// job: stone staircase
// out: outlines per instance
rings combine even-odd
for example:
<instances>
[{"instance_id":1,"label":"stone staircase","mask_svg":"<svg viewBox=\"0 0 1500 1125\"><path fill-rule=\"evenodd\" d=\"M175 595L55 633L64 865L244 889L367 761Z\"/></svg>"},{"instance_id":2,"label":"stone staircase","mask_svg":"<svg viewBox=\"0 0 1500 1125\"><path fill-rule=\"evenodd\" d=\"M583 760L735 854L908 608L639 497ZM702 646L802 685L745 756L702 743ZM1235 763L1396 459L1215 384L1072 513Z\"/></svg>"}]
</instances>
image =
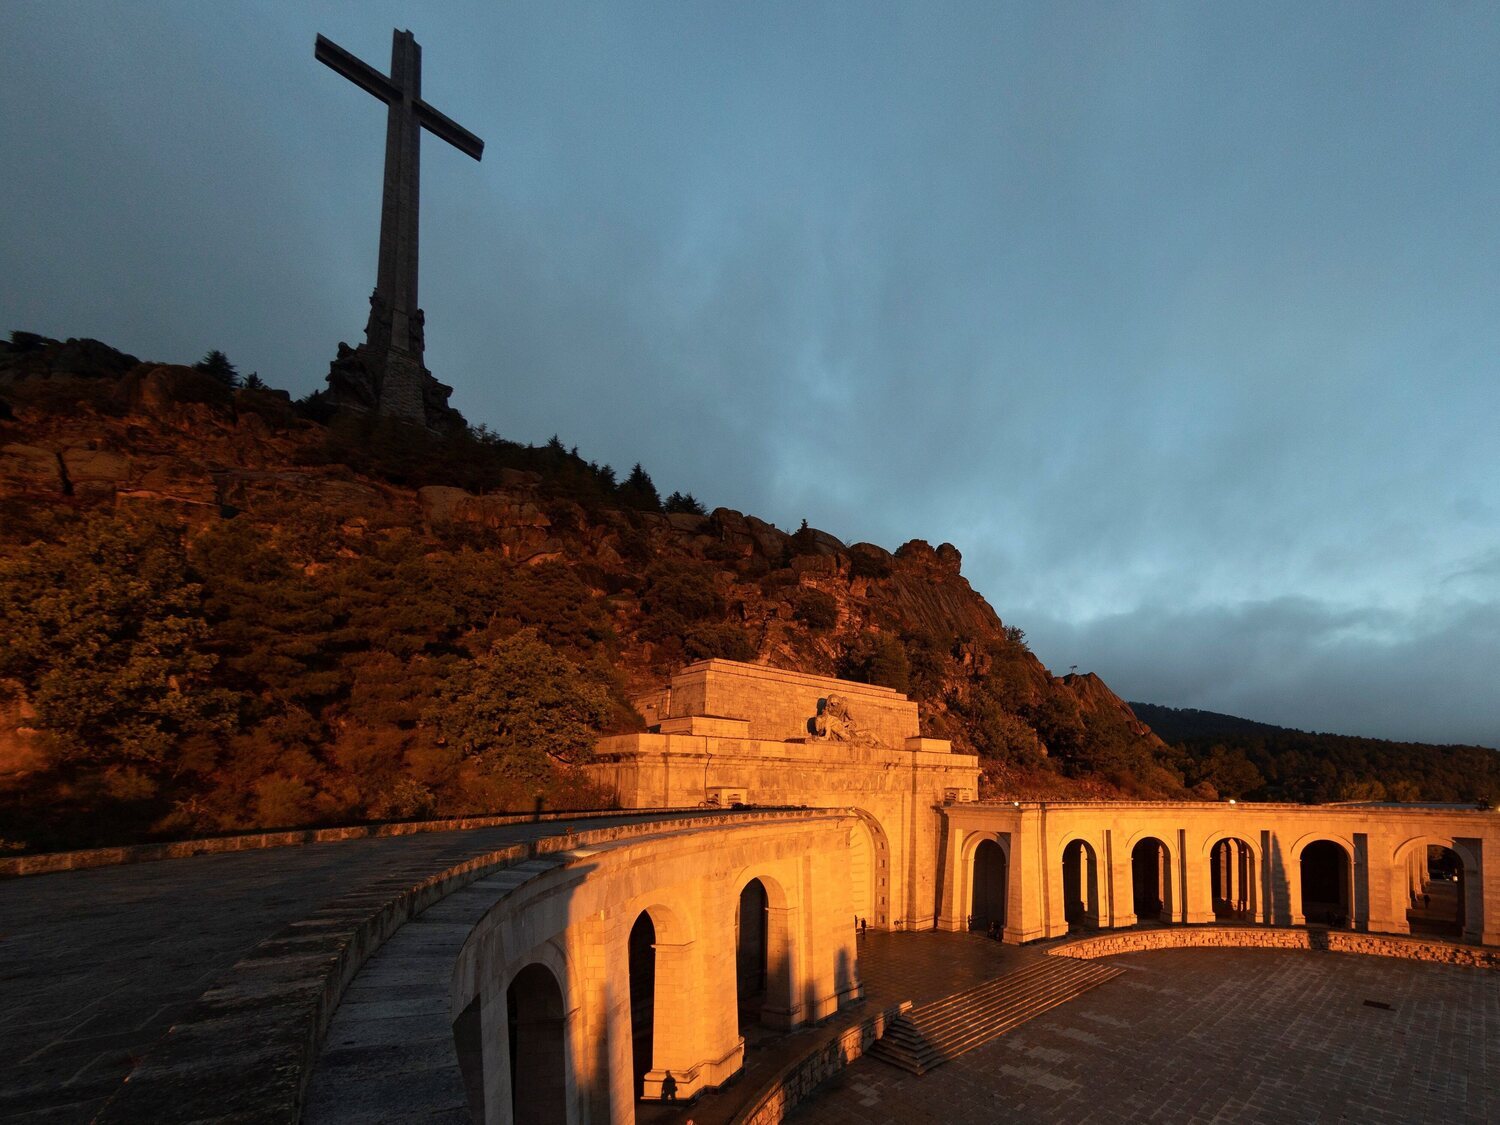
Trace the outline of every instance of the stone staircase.
<instances>
[{"instance_id":1,"label":"stone staircase","mask_svg":"<svg viewBox=\"0 0 1500 1125\"><path fill-rule=\"evenodd\" d=\"M914 1008L899 1017L870 1049L870 1056L919 1075L984 1044L1024 1022L1079 995L1122 973L1123 969L1106 963L1049 955L1017 971L962 992Z\"/></svg>"}]
</instances>

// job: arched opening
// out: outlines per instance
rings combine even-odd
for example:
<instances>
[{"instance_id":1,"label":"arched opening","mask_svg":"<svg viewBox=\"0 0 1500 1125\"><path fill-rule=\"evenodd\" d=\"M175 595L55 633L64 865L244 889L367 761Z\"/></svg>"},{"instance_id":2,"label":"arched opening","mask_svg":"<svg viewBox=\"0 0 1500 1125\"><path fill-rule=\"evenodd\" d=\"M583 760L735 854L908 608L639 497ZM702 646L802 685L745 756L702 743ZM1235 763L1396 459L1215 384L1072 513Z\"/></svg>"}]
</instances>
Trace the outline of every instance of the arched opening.
<instances>
[{"instance_id":1,"label":"arched opening","mask_svg":"<svg viewBox=\"0 0 1500 1125\"><path fill-rule=\"evenodd\" d=\"M1437 844L1417 844L1410 853L1411 877L1409 881L1407 920L1411 934L1455 940L1462 937L1466 924L1465 899L1466 883L1464 865L1460 857L1452 848Z\"/></svg>"},{"instance_id":2,"label":"arched opening","mask_svg":"<svg viewBox=\"0 0 1500 1125\"><path fill-rule=\"evenodd\" d=\"M743 888L739 897L736 924L736 973L739 1027L742 1035L751 1026L759 1023L766 996L769 962L768 921L768 896L765 887L759 879L752 879Z\"/></svg>"},{"instance_id":3,"label":"arched opening","mask_svg":"<svg viewBox=\"0 0 1500 1125\"><path fill-rule=\"evenodd\" d=\"M1098 865L1095 851L1086 841L1074 840L1064 848L1062 866L1065 919L1070 929L1097 928L1099 919L1098 894Z\"/></svg>"},{"instance_id":4,"label":"arched opening","mask_svg":"<svg viewBox=\"0 0 1500 1125\"><path fill-rule=\"evenodd\" d=\"M1172 917L1170 854L1165 844L1158 839L1149 837L1138 842L1133 848L1131 854L1133 899L1133 909L1138 921L1170 921Z\"/></svg>"},{"instance_id":5,"label":"arched opening","mask_svg":"<svg viewBox=\"0 0 1500 1125\"><path fill-rule=\"evenodd\" d=\"M1007 864L1004 850L996 841L987 839L980 842L974 851L971 878L971 898L969 924L971 930L988 933L998 937L1006 924Z\"/></svg>"},{"instance_id":6,"label":"arched opening","mask_svg":"<svg viewBox=\"0 0 1500 1125\"><path fill-rule=\"evenodd\" d=\"M518 1125L545 1125L566 1120L566 1070L564 1030L564 1008L561 988L551 971L541 963L531 963L516 975L507 991L507 1014L509 1031L512 1120Z\"/></svg>"},{"instance_id":7,"label":"arched opening","mask_svg":"<svg viewBox=\"0 0 1500 1125\"><path fill-rule=\"evenodd\" d=\"M628 971L633 1051L633 1069L635 1096L638 1100L643 1095L645 1077L652 1067L655 1024L656 936L655 928L649 913L643 911L633 925L628 942Z\"/></svg>"},{"instance_id":8,"label":"arched opening","mask_svg":"<svg viewBox=\"0 0 1500 1125\"><path fill-rule=\"evenodd\" d=\"M1340 844L1325 839L1311 842L1303 851L1300 860L1302 914L1306 923L1342 927L1348 925L1351 913L1350 885L1351 877L1349 853Z\"/></svg>"},{"instance_id":9,"label":"arched opening","mask_svg":"<svg viewBox=\"0 0 1500 1125\"><path fill-rule=\"evenodd\" d=\"M1253 850L1245 841L1230 837L1220 840L1214 844L1210 854L1210 867L1212 902L1215 919L1221 921L1254 921L1258 904L1257 893L1258 873Z\"/></svg>"},{"instance_id":10,"label":"arched opening","mask_svg":"<svg viewBox=\"0 0 1500 1125\"><path fill-rule=\"evenodd\" d=\"M888 852L884 833L873 817L861 811L858 823L850 830L848 874L854 925L862 919L872 928L883 930L889 928L888 869Z\"/></svg>"}]
</instances>

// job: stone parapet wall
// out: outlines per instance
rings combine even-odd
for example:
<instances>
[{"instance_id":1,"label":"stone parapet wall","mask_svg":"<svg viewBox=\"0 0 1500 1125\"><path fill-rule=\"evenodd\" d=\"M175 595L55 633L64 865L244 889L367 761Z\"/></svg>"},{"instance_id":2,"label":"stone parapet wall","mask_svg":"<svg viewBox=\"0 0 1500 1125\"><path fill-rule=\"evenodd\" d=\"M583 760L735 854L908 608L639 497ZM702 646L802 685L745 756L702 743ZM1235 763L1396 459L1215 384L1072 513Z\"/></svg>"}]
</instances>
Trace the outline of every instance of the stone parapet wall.
<instances>
[{"instance_id":1,"label":"stone parapet wall","mask_svg":"<svg viewBox=\"0 0 1500 1125\"><path fill-rule=\"evenodd\" d=\"M570 821L623 815L620 809L574 812L490 815L423 821L392 822L318 829L299 829L190 840L17 856L0 859L0 879L151 861L358 839L392 837L539 822ZM696 803L691 809L653 808L652 813L704 812Z\"/></svg>"},{"instance_id":2,"label":"stone parapet wall","mask_svg":"<svg viewBox=\"0 0 1500 1125\"><path fill-rule=\"evenodd\" d=\"M704 830L782 825L793 828L809 821L808 812L757 810L726 814L699 811L700 815L662 818L576 831L565 825L554 834L485 851L434 872L417 859L394 864L385 880L348 891L306 920L294 923L259 944L214 983L132 1072L126 1086L96 1118L103 1125L172 1120L300 1121L303 1099L331 1017L361 966L401 927L431 907L488 875L531 859L668 834L687 836Z\"/></svg>"},{"instance_id":3,"label":"stone parapet wall","mask_svg":"<svg viewBox=\"0 0 1500 1125\"><path fill-rule=\"evenodd\" d=\"M911 1001L904 1001L898 1005L879 1011L819 1044L800 1060L782 1069L731 1121L731 1125L777 1125L820 1084L863 1055L897 1017L912 1007Z\"/></svg>"},{"instance_id":4,"label":"stone parapet wall","mask_svg":"<svg viewBox=\"0 0 1500 1125\"><path fill-rule=\"evenodd\" d=\"M1381 956L1500 970L1500 949L1443 942L1337 930L1211 926L1136 930L1106 934L1063 943L1046 950L1050 955L1092 959L1130 953L1183 948L1254 948L1323 951Z\"/></svg>"}]
</instances>

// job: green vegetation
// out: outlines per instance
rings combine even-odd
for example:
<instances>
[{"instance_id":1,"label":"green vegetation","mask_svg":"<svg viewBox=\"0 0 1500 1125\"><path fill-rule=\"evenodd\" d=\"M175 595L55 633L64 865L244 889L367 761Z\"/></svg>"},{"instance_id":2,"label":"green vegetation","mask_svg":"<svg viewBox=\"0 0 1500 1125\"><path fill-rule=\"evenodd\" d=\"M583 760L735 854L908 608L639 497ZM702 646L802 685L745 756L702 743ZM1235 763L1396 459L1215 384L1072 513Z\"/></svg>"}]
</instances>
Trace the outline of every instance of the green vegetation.
<instances>
[{"instance_id":1,"label":"green vegetation","mask_svg":"<svg viewBox=\"0 0 1500 1125\"><path fill-rule=\"evenodd\" d=\"M159 517L112 518L98 515L85 518L58 541L35 543L0 560L0 678L18 683L34 706L59 783L68 794L88 800L103 796L125 803L147 802L175 777L200 765L214 738L227 732L233 721L233 695L212 683L215 660L207 649L208 628L199 587L189 570L179 530Z\"/></svg>"},{"instance_id":2,"label":"green vegetation","mask_svg":"<svg viewBox=\"0 0 1500 1125\"><path fill-rule=\"evenodd\" d=\"M126 512L51 519L42 538L7 550L0 562L0 675L36 709L43 765L21 792L0 796L0 816L29 847L78 846L138 837L407 815L451 814L528 807L539 797L556 806L600 803L571 769L600 731L636 724L608 660L615 634L599 597L565 566L523 567L491 552L443 549L399 526L372 537L305 515L292 535L243 519L217 521L194 533L172 517Z\"/></svg>"},{"instance_id":3,"label":"green vegetation","mask_svg":"<svg viewBox=\"0 0 1500 1125\"><path fill-rule=\"evenodd\" d=\"M1500 796L1500 752L1485 747L1433 745L1304 732L1207 712L1131 704L1143 720L1175 744L1179 767L1190 783L1209 787L1220 796L1257 800L1321 801L1372 800L1494 803Z\"/></svg>"}]
</instances>

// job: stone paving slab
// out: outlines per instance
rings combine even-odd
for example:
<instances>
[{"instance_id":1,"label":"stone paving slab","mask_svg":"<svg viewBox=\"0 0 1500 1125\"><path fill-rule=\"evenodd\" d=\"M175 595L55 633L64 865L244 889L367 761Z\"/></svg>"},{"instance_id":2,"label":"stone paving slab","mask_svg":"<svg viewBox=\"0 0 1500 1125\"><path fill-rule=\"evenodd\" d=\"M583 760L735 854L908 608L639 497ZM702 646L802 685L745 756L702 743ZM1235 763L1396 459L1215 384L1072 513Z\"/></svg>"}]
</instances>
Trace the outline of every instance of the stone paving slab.
<instances>
[{"instance_id":1,"label":"stone paving slab","mask_svg":"<svg viewBox=\"0 0 1500 1125\"><path fill-rule=\"evenodd\" d=\"M790 1119L800 1125L869 1125L876 1122L1018 1123L1116 1122L1354 1123L1489 1122L1500 1120L1500 974L1468 968L1306 952L1198 949L1129 954L1115 959L1128 973L920 1079L864 1058L827 1084Z\"/></svg>"}]
</instances>

